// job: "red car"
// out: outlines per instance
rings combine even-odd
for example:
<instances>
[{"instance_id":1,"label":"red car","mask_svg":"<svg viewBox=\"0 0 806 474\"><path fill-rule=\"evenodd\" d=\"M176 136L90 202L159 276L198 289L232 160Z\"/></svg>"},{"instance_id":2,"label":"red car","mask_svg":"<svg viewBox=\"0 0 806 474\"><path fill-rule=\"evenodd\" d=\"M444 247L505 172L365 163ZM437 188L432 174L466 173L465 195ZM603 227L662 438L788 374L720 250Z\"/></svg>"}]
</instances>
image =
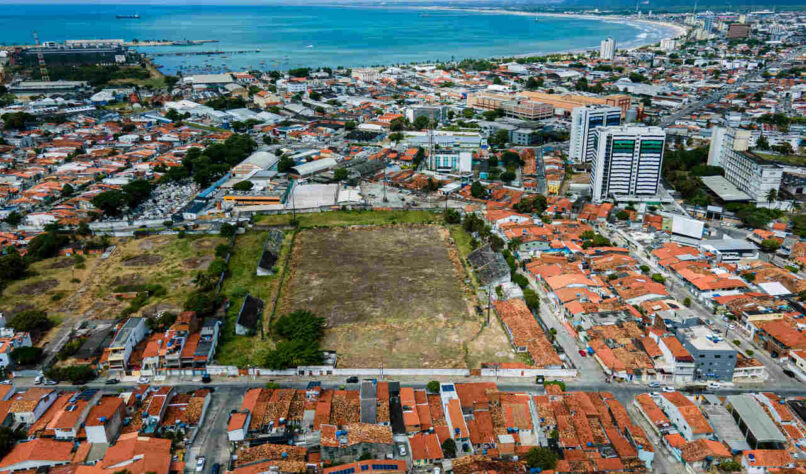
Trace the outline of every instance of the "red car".
<instances>
[{"instance_id":1,"label":"red car","mask_svg":"<svg viewBox=\"0 0 806 474\"><path fill-rule=\"evenodd\" d=\"M579 353L581 357L585 357L587 356L587 352L583 350L579 350Z\"/></svg>"}]
</instances>

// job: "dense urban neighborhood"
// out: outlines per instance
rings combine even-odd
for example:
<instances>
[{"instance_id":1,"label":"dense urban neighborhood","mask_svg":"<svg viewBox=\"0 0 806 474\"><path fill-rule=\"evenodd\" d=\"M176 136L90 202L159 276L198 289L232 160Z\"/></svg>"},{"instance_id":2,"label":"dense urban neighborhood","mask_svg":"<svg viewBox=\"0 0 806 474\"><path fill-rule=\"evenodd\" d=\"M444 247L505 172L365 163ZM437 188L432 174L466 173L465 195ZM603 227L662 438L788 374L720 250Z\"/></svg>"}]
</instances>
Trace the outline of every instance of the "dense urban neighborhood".
<instances>
[{"instance_id":1,"label":"dense urban neighborhood","mask_svg":"<svg viewBox=\"0 0 806 474\"><path fill-rule=\"evenodd\" d=\"M679 32L657 44L624 50L610 37L596 51L357 68L307 68L168 75L124 40L77 40L0 48L0 471L65 474L374 472L457 473L691 472L806 473L806 13L782 11L704 12L633 15Z\"/></svg>"}]
</instances>

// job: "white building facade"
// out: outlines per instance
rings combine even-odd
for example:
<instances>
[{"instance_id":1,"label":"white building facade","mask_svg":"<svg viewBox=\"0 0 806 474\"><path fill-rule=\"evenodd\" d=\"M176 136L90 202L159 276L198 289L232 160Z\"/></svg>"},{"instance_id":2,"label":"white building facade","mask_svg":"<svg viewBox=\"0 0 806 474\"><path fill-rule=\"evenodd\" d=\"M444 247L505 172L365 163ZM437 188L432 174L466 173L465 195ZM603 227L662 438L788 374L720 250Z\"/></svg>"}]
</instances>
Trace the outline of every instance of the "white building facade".
<instances>
[{"instance_id":1,"label":"white building facade","mask_svg":"<svg viewBox=\"0 0 806 474\"><path fill-rule=\"evenodd\" d=\"M661 171L666 135L661 127L597 127L594 131L594 145L596 150L593 156L590 182L592 201L597 203L609 198L638 201L649 200L658 196L659 192Z\"/></svg>"},{"instance_id":2,"label":"white building facade","mask_svg":"<svg viewBox=\"0 0 806 474\"><path fill-rule=\"evenodd\" d=\"M576 163L584 163L591 162L595 152L594 143L594 131L596 127L609 126L617 126L621 125L621 108L617 107L585 106L587 107L577 107L572 110L571 121L571 127L569 151L569 158Z\"/></svg>"}]
</instances>

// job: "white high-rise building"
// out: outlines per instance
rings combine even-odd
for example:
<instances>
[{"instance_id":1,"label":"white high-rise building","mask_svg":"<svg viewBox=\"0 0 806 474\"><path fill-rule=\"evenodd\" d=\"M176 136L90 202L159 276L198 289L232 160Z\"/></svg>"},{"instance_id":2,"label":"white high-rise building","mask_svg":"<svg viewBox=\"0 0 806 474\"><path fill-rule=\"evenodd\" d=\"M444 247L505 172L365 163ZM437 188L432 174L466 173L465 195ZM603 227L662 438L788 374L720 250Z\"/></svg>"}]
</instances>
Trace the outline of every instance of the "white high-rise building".
<instances>
[{"instance_id":1,"label":"white high-rise building","mask_svg":"<svg viewBox=\"0 0 806 474\"><path fill-rule=\"evenodd\" d=\"M612 60L615 58L616 46L616 42L611 36L606 39L601 41L600 56L601 59Z\"/></svg>"},{"instance_id":2,"label":"white high-rise building","mask_svg":"<svg viewBox=\"0 0 806 474\"><path fill-rule=\"evenodd\" d=\"M590 186L593 203L597 203L609 198L632 200L649 200L658 196L666 134L661 127L643 127L620 126L616 127L597 127L594 131L594 142L596 149L592 162Z\"/></svg>"},{"instance_id":3,"label":"white high-rise building","mask_svg":"<svg viewBox=\"0 0 806 474\"><path fill-rule=\"evenodd\" d=\"M670 53L674 51L677 47L677 43L676 39L672 38L665 38L661 40L660 44L660 48L668 53Z\"/></svg>"},{"instance_id":4,"label":"white high-rise building","mask_svg":"<svg viewBox=\"0 0 806 474\"><path fill-rule=\"evenodd\" d=\"M569 154L569 158L576 163L586 163L591 161L595 150L594 145L594 128L604 126L616 126L621 125L621 115L622 111L620 107L596 106L587 106L583 107L577 107L572 110Z\"/></svg>"},{"instance_id":5,"label":"white high-rise building","mask_svg":"<svg viewBox=\"0 0 806 474\"><path fill-rule=\"evenodd\" d=\"M712 166L721 166L724 170L724 178L741 191L745 193L754 201L758 203L767 202L770 191L775 189L776 195L779 190L783 175L783 168L777 164L764 160L748 150L751 133L747 130L730 128L715 127L712 131L711 143L709 149L708 164Z\"/></svg>"}]
</instances>

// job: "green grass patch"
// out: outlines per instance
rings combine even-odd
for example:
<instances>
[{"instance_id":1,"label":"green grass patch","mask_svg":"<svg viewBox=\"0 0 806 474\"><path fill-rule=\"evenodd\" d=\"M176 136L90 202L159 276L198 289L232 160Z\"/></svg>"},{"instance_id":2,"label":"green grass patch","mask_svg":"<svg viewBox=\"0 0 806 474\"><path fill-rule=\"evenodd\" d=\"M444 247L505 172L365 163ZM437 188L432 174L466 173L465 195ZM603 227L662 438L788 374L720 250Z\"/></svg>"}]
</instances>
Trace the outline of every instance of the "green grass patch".
<instances>
[{"instance_id":1,"label":"green grass patch","mask_svg":"<svg viewBox=\"0 0 806 474\"><path fill-rule=\"evenodd\" d=\"M359 225L421 224L436 223L442 222L442 214L422 210L400 210L378 211L349 210L315 213L297 214L297 220L300 228L325 227L331 227ZM291 225L293 214L274 214L272 215L261 215L255 216L255 223L263 225Z\"/></svg>"},{"instance_id":2,"label":"green grass patch","mask_svg":"<svg viewBox=\"0 0 806 474\"><path fill-rule=\"evenodd\" d=\"M449 225L451 235L460 254L463 259L473 250L471 244L472 236L464 230L464 228L459 224Z\"/></svg>"},{"instance_id":3,"label":"green grass patch","mask_svg":"<svg viewBox=\"0 0 806 474\"><path fill-rule=\"evenodd\" d=\"M280 274L265 276L258 276L255 271L269 232L247 232L236 237L234 250L228 266L229 273L223 284L222 291L229 299L231 304L227 312L227 317L223 326L222 337L218 347L217 362L224 365L235 365L239 367L245 367L249 365L262 365L266 353L275 347L275 342L269 337L262 339L259 333L253 336L243 336L235 335L235 324L246 292L265 301L264 314L264 329L268 324L271 310L280 279ZM281 268L290 256L292 238L289 232L284 239L278 260L274 267Z\"/></svg>"},{"instance_id":4,"label":"green grass patch","mask_svg":"<svg viewBox=\"0 0 806 474\"><path fill-rule=\"evenodd\" d=\"M789 164L799 166L806 166L806 156L802 155L781 155L765 153L754 151L754 153L763 158L767 160Z\"/></svg>"}]
</instances>

